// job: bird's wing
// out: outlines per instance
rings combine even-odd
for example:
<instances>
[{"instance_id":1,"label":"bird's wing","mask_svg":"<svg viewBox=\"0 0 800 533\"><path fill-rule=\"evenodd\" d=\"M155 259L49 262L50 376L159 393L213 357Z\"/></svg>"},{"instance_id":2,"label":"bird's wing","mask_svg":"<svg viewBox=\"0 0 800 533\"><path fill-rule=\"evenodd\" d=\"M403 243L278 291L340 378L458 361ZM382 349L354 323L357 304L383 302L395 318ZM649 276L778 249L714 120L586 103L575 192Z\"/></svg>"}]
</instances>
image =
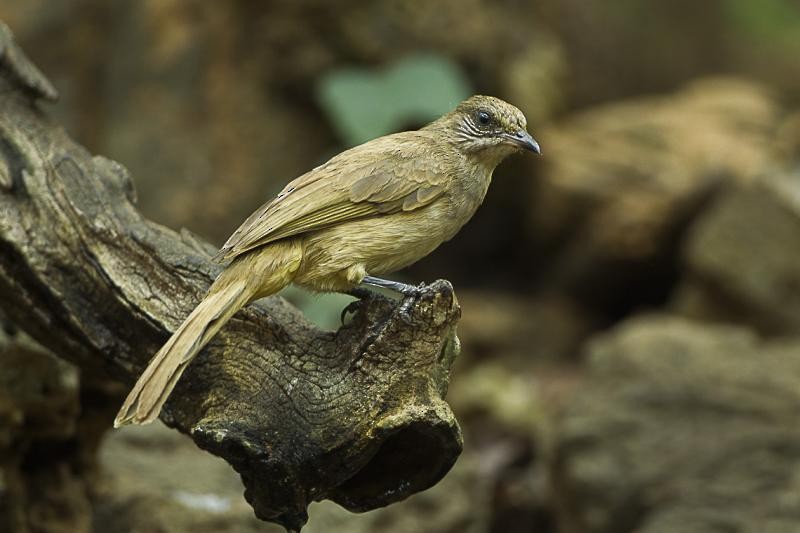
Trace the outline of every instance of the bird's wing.
<instances>
[{"instance_id":1,"label":"bird's wing","mask_svg":"<svg viewBox=\"0 0 800 533\"><path fill-rule=\"evenodd\" d=\"M432 202L444 192L444 184L447 176L421 158L412 156L414 149L403 150L403 142L399 147L388 142L384 151L379 143L371 147L364 145L339 155L328 162L291 182L272 200L253 213L233 234L214 258L219 261L226 261L255 248L277 240L361 218L417 209Z\"/></svg>"}]
</instances>

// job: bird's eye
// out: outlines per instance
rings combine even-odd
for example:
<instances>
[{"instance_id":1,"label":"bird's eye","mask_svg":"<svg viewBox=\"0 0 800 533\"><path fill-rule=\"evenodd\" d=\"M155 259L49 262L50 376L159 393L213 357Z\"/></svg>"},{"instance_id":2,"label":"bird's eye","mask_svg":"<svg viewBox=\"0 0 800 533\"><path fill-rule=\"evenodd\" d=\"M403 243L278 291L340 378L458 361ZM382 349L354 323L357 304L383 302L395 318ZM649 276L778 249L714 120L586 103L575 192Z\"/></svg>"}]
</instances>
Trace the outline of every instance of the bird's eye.
<instances>
[{"instance_id":1,"label":"bird's eye","mask_svg":"<svg viewBox=\"0 0 800 533\"><path fill-rule=\"evenodd\" d=\"M484 126L488 125L491 121L492 117L491 117L490 113L489 113L485 111L479 111L477 114L477 120L479 124Z\"/></svg>"}]
</instances>

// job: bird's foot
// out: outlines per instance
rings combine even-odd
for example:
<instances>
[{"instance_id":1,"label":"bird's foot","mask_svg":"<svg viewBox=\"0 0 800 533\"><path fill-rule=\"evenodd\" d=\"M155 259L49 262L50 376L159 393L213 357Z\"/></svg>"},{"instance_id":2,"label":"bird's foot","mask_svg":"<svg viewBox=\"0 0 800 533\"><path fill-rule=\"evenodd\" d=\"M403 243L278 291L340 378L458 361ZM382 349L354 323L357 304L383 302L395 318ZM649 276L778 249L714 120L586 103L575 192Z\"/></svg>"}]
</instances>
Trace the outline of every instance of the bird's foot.
<instances>
[{"instance_id":1,"label":"bird's foot","mask_svg":"<svg viewBox=\"0 0 800 533\"><path fill-rule=\"evenodd\" d=\"M398 310L399 315L407 321L410 321L410 312L425 287L425 284L416 285L412 285L390 280L370 276L366 276L361 283L375 287L391 290L403 296L401 305ZM356 291L363 291L369 293L369 291L365 291L357 288Z\"/></svg>"},{"instance_id":2,"label":"bird's foot","mask_svg":"<svg viewBox=\"0 0 800 533\"><path fill-rule=\"evenodd\" d=\"M411 322L411 309L413 308L417 301L418 296L421 294L421 289L412 294L405 294L401 304L398 310L399 315L407 322Z\"/></svg>"},{"instance_id":3,"label":"bird's foot","mask_svg":"<svg viewBox=\"0 0 800 533\"><path fill-rule=\"evenodd\" d=\"M345 293L358 299L347 304L341 312L340 317L341 324L344 324L348 313L354 315L359 311L365 300L371 299L376 294L367 289L356 287Z\"/></svg>"},{"instance_id":4,"label":"bird's foot","mask_svg":"<svg viewBox=\"0 0 800 533\"><path fill-rule=\"evenodd\" d=\"M403 293L404 297L400 306L399 311L400 316L408 322L411 322L411 310L416 304L419 298L423 293L427 287L425 283L421 283L415 286L411 285L408 285L409 290Z\"/></svg>"}]
</instances>

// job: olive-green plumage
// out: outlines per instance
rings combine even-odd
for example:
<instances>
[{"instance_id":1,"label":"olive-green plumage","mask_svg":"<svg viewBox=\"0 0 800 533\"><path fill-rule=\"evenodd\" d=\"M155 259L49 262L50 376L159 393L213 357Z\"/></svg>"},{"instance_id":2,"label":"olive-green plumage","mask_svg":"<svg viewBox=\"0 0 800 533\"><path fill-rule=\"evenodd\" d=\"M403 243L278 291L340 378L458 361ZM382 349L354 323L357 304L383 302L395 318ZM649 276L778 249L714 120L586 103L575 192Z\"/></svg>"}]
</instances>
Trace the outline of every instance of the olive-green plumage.
<instances>
[{"instance_id":1,"label":"olive-green plumage","mask_svg":"<svg viewBox=\"0 0 800 533\"><path fill-rule=\"evenodd\" d=\"M230 262L209 289L208 294L149 363L117 415L115 426L131 423L145 424L155 419L186 366L233 314L251 301L275 293L291 282L316 291L348 291L362 283L389 283L371 276L393 272L417 261L454 236L473 215L486 194L495 167L507 156L524 148L539 153L539 147L526 130L525 116L515 107L494 97L473 96L439 119L421 129L381 137L346 151L288 184L274 199L268 202L249 217L224 245L215 259Z\"/></svg>"}]
</instances>

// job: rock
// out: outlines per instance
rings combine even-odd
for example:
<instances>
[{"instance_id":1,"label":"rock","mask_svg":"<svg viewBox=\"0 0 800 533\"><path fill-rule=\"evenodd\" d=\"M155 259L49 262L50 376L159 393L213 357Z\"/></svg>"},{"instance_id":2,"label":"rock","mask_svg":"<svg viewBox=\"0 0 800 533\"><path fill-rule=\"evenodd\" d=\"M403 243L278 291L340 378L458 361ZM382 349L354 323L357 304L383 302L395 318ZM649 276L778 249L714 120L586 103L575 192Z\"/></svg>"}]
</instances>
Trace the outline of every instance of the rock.
<instances>
[{"instance_id":1,"label":"rock","mask_svg":"<svg viewBox=\"0 0 800 533\"><path fill-rule=\"evenodd\" d=\"M715 201L692 226L685 249L685 262L689 270L676 294L674 306L685 314L698 318L736 321L751 324L768 334L797 334L800 327L800 247L793 245L800 242L800 177L787 175L749 185L732 188Z\"/></svg>"},{"instance_id":2,"label":"rock","mask_svg":"<svg viewBox=\"0 0 800 533\"><path fill-rule=\"evenodd\" d=\"M533 362L565 360L576 358L582 340L599 328L599 324L575 303L557 295L540 295L536 298L525 295L483 290L458 290L457 297L463 309L458 331L462 349L462 353L456 364L464 367L477 360L502 360L507 363L513 360L523 361L528 366Z\"/></svg>"},{"instance_id":3,"label":"rock","mask_svg":"<svg viewBox=\"0 0 800 533\"><path fill-rule=\"evenodd\" d=\"M98 532L148 531L237 532L284 532L282 527L264 523L256 518L252 509L242 497L242 488L239 477L225 461L202 451L178 433L165 427L160 421L148 426L128 428L110 432L99 452L99 459L104 472L104 483L95 502L95 527Z\"/></svg>"},{"instance_id":4,"label":"rock","mask_svg":"<svg viewBox=\"0 0 800 533\"><path fill-rule=\"evenodd\" d=\"M749 329L732 326L709 326L670 316L650 316L630 320L590 345L589 379L570 404L555 436L553 477L559 517L567 532L598 533L634 531L638 533L746 531L797 532L800 522L800 429L796 424L800 401L800 342L767 342L758 339Z\"/></svg>"},{"instance_id":5,"label":"rock","mask_svg":"<svg viewBox=\"0 0 800 533\"><path fill-rule=\"evenodd\" d=\"M98 489L100 479L96 452L124 391L114 383L95 375L79 375L77 368L54 356L5 320L0 311L0 378L0 531L19 533L90 533L94 531L92 501Z\"/></svg>"},{"instance_id":6,"label":"rock","mask_svg":"<svg viewBox=\"0 0 800 533\"><path fill-rule=\"evenodd\" d=\"M75 437L79 407L77 370L73 367L57 359L23 336L9 336L0 329L0 436L0 468L3 480L0 492L0 530L24 533L89 533L91 529L91 515L88 486L79 463L79 449Z\"/></svg>"},{"instance_id":7,"label":"rock","mask_svg":"<svg viewBox=\"0 0 800 533\"><path fill-rule=\"evenodd\" d=\"M545 168L529 212L535 239L554 257L546 284L565 288L606 308L623 307L631 297L645 303L662 302L677 274L677 250L684 229L713 194L727 183L747 182L770 166L774 156L771 141L779 119L777 106L762 87L736 79L707 79L690 84L674 94L597 107L542 132Z\"/></svg>"}]
</instances>

